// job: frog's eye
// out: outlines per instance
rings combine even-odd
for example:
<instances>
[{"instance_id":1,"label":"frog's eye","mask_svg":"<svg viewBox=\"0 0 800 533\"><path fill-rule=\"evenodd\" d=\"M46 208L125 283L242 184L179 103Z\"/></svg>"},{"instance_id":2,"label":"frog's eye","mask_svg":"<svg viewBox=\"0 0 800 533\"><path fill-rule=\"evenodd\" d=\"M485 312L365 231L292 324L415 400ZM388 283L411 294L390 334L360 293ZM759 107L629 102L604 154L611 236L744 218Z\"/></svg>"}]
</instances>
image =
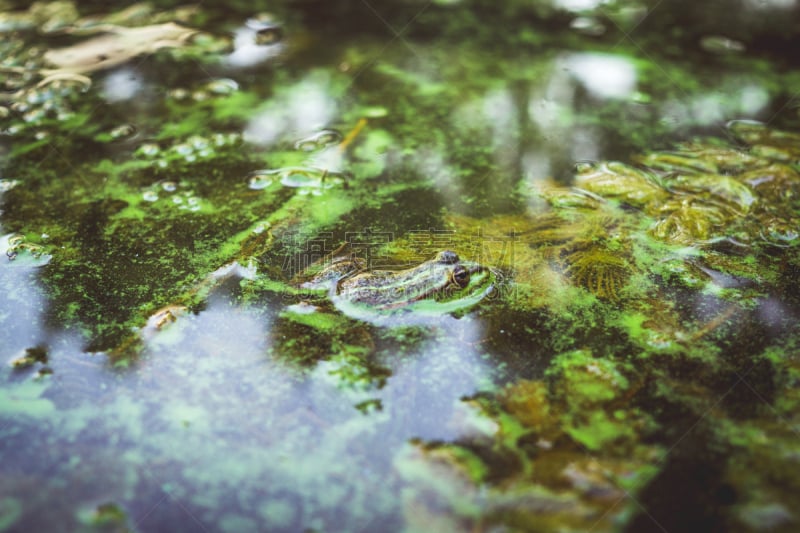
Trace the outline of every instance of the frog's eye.
<instances>
[{"instance_id":1,"label":"frog's eye","mask_svg":"<svg viewBox=\"0 0 800 533\"><path fill-rule=\"evenodd\" d=\"M460 286L463 287L467 285L470 279L470 275L468 270L462 266L458 266L453 270L452 275L453 280Z\"/></svg>"}]
</instances>

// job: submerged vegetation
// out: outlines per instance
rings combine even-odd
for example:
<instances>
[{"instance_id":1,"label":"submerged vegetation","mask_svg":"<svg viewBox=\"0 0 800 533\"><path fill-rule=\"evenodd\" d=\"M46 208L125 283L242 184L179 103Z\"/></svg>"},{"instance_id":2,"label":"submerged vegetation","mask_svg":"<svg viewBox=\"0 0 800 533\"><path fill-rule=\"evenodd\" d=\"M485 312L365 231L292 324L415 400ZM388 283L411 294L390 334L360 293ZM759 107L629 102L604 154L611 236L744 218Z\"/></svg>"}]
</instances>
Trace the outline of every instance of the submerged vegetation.
<instances>
[{"instance_id":1,"label":"submerged vegetation","mask_svg":"<svg viewBox=\"0 0 800 533\"><path fill-rule=\"evenodd\" d=\"M413 531L718 530L796 530L798 366L800 239L800 115L791 88L800 85L796 58L780 51L795 37L783 5L741 6L764 17L731 16L725 2L682 10L652 2L617 2L578 7L569 2L391 2L374 8L363 2L277 1L267 14L236 0L221 5L177 6L168 1L128 4L116 11L96 2L0 2L0 278L4 368L0 376L0 530L186 530L187 524L220 531L403 530Z\"/></svg>"}]
</instances>

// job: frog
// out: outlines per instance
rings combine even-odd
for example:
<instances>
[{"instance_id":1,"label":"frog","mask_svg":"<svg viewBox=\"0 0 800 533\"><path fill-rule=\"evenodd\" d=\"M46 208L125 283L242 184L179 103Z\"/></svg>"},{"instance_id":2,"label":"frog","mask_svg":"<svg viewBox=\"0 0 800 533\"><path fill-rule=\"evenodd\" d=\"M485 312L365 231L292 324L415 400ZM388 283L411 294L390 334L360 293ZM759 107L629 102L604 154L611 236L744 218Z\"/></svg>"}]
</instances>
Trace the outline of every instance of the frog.
<instances>
[{"instance_id":1,"label":"frog","mask_svg":"<svg viewBox=\"0 0 800 533\"><path fill-rule=\"evenodd\" d=\"M310 279L300 284L303 289L327 289L329 297L335 307L348 316L375 323L388 323L402 316L420 318L454 313L465 310L475 305L494 290L495 276L493 270L475 262L462 260L457 253L451 250L444 250L437 253L435 257L410 268L399 270L385 270L369 269L363 259L351 256L337 256L327 261L327 265Z\"/></svg>"}]
</instances>

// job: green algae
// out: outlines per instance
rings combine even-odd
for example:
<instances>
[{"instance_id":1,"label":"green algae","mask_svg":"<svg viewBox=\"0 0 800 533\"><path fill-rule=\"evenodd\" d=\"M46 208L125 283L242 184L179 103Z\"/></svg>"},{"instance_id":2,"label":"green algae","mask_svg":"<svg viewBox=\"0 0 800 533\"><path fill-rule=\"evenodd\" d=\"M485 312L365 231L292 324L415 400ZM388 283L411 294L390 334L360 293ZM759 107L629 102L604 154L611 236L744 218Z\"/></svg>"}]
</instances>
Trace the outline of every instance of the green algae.
<instances>
[{"instance_id":1,"label":"green algae","mask_svg":"<svg viewBox=\"0 0 800 533\"><path fill-rule=\"evenodd\" d=\"M0 530L4 531L8 530L18 521L22 514L22 504L18 499L9 497L0 501Z\"/></svg>"},{"instance_id":2,"label":"green algae","mask_svg":"<svg viewBox=\"0 0 800 533\"><path fill-rule=\"evenodd\" d=\"M387 529L507 527L522 530L638 528L646 517L626 493L673 530L665 499L678 502L691 518L713 514L721 523L755 529L760 522L790 528L794 420L797 374L792 318L797 308L797 138L773 125L735 124L728 130L738 143L693 136L698 125L706 136L724 119L754 115L751 102L768 100L775 110L798 76L750 53L694 61L675 52L696 39L677 24L669 47L640 34L630 43L608 21L634 25L607 5L599 18L608 33L587 38L567 29L570 16L544 2L499 7L475 1L468 8L437 3L403 34L420 55L409 61L404 47L381 49L379 20L371 16L375 36L345 42L325 24L312 32L328 49L310 59L299 42L282 60L236 76L237 90L212 92L226 40L208 5L191 20L218 34L203 46L163 50L140 61L146 77L159 72L166 81L147 112L134 115L138 136L125 132L128 111L104 101L98 86L51 96L64 117L34 105L28 118L14 110L2 117L4 175L18 184L2 193L2 233L17 232L50 263L9 261L32 279L3 282L15 307L2 308L3 325L44 313L46 335L25 334L15 355L43 345L55 376L32 376L26 368L2 373L1 406L17 453L52 459L53 478L75 481L75 493L93 500L94 469L79 460L82 441L104 473L109 527L124 526L125 510L176 497L212 528L355 529L388 516ZM291 283L314 255L347 241L356 232L377 258L413 266L444 247L493 268L497 289L474 309L414 326L375 328L337 314L323 294L310 294ZM294 94L318 88L339 106L324 125L346 133L367 122L344 150L302 152L292 131L263 146L243 136L254 113L291 119ZM539 83L575 65L566 59L594 51L631 65L638 79L635 93L605 102L576 83L575 107ZM315 166L322 160L343 173L341 183L316 195L311 188L248 187L248 176L255 170ZM556 148L575 129L599 144L601 174L593 177ZM29 483L44 487L39 496L19 473L10 472L2 487L20 487L27 507L40 510L66 495L42 476ZM0 510L0 522L40 524L14 500ZM20 9L11 19L37 47L52 42L37 31ZM524 29L496 32L488 21L507 22L519 17L531 23ZM151 12L116 23L154 24L166 13ZM20 50L3 46L3 64L21 63ZM144 527L177 520L158 508ZM70 24L89 9L83 5L54 24ZM405 24L411 4L387 7ZM45 300L25 308L34 284ZM788 111L778 117L788 131L798 127ZM342 13L357 14L363 5L343 3ZM340 28L361 22L338 13ZM150 319L178 314L182 315L151 327ZM735 493L732 511L718 498ZM710 477L698 484L691 468Z\"/></svg>"}]
</instances>

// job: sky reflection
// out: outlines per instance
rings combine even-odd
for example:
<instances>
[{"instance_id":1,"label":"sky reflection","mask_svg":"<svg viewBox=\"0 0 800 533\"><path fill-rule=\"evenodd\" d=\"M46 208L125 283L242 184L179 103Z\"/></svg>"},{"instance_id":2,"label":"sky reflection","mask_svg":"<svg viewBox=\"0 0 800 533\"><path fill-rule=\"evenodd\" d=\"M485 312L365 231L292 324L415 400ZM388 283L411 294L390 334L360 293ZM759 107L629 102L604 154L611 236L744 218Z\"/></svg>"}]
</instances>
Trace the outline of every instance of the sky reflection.
<instances>
[{"instance_id":1,"label":"sky reflection","mask_svg":"<svg viewBox=\"0 0 800 533\"><path fill-rule=\"evenodd\" d=\"M337 105L331 93L329 75L319 72L310 74L302 80L284 90L269 101L267 105L261 108L249 122L244 131L244 140L263 147L270 146L290 135L297 140L329 125L337 111Z\"/></svg>"}]
</instances>

